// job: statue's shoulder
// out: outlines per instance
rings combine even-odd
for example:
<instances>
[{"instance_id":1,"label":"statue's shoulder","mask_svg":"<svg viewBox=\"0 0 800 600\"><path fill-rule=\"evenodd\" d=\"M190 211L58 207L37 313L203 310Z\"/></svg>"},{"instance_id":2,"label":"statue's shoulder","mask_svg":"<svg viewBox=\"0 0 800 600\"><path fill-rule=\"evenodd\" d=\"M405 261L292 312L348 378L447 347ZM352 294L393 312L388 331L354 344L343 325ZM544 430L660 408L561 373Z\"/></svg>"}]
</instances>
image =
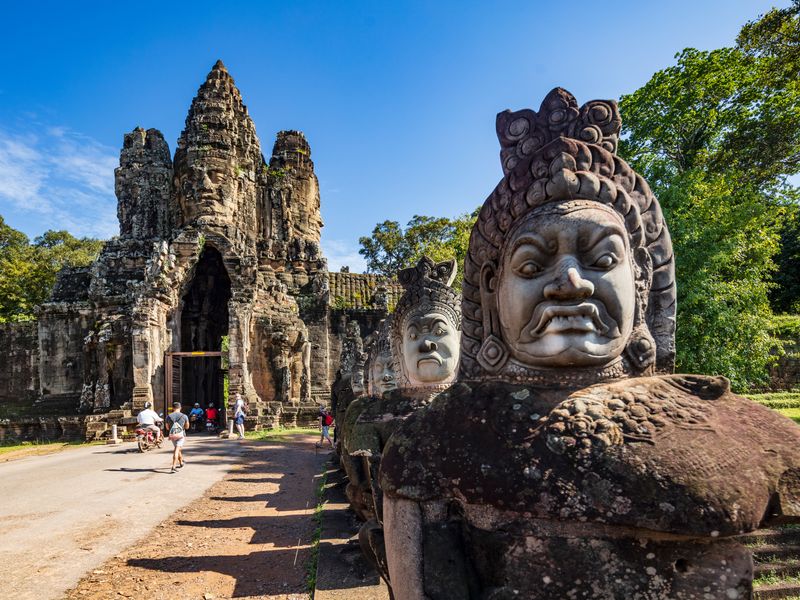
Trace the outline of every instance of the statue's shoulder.
<instances>
[{"instance_id":1,"label":"statue's shoulder","mask_svg":"<svg viewBox=\"0 0 800 600\"><path fill-rule=\"evenodd\" d=\"M622 491L615 509L608 513L607 519L620 524L673 532L729 535L758 527L780 494L785 502L800 492L794 481L800 473L800 428L790 420L769 409L731 392L727 378L696 375L668 375L628 379L589 387L574 393L552 410L536 444L549 463L563 465L558 478L586 485L587 478ZM586 496L596 502L597 494Z\"/></svg>"},{"instance_id":2,"label":"statue's shoulder","mask_svg":"<svg viewBox=\"0 0 800 600\"><path fill-rule=\"evenodd\" d=\"M587 519L608 524L685 534L730 535L759 526L779 495L783 514L800 513L800 428L789 419L732 392L726 378L689 375L671 375L623 379L571 391L499 383L459 384L438 396L429 406L411 416L391 438L383 456L383 481L386 494L420 501L451 498L546 519Z\"/></svg>"}]
</instances>

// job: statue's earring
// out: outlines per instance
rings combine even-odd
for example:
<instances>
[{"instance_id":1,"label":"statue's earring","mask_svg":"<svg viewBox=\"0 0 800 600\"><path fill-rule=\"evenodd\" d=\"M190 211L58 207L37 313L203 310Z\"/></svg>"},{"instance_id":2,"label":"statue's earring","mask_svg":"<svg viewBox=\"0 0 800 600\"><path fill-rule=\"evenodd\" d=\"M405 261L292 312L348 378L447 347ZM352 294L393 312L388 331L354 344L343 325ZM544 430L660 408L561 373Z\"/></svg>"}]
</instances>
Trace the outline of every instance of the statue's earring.
<instances>
[{"instance_id":1,"label":"statue's earring","mask_svg":"<svg viewBox=\"0 0 800 600\"><path fill-rule=\"evenodd\" d=\"M508 350L503 341L494 335L489 335L483 342L477 355L477 359L480 365L487 371L491 373L496 373L501 370L508 358L509 354Z\"/></svg>"},{"instance_id":2,"label":"statue's earring","mask_svg":"<svg viewBox=\"0 0 800 600\"><path fill-rule=\"evenodd\" d=\"M476 358L483 369L492 374L499 372L505 364L509 356L509 351L505 343L499 335L499 322L497 313L496 292L496 267L491 261L484 264L481 270L480 288L483 317L483 326L484 338Z\"/></svg>"},{"instance_id":3,"label":"statue's earring","mask_svg":"<svg viewBox=\"0 0 800 600\"><path fill-rule=\"evenodd\" d=\"M650 333L646 323L646 309L652 276L653 267L652 258L646 249L641 247L634 250L634 257L637 270L637 295L636 312L634 320L634 327L627 344L625 352L632 366L640 373L649 369L655 364L656 356L656 342Z\"/></svg>"}]
</instances>

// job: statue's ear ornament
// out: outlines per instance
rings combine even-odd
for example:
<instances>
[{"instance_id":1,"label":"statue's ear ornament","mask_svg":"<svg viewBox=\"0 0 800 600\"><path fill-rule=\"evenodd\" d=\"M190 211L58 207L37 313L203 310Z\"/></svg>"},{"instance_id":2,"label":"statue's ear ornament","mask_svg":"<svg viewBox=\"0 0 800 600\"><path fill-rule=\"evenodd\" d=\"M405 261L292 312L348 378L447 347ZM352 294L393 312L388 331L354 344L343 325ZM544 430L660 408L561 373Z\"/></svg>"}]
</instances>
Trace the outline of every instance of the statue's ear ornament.
<instances>
[{"instance_id":1,"label":"statue's ear ornament","mask_svg":"<svg viewBox=\"0 0 800 600\"><path fill-rule=\"evenodd\" d=\"M637 371L641 372L645 371L655 364L656 356L656 344L645 324L641 323L635 327L630 336L625 352L628 358Z\"/></svg>"},{"instance_id":2,"label":"statue's ear ornament","mask_svg":"<svg viewBox=\"0 0 800 600\"><path fill-rule=\"evenodd\" d=\"M504 342L492 333L483 342L476 358L482 367L489 373L496 373L500 371L505 364L509 356L509 352Z\"/></svg>"}]
</instances>

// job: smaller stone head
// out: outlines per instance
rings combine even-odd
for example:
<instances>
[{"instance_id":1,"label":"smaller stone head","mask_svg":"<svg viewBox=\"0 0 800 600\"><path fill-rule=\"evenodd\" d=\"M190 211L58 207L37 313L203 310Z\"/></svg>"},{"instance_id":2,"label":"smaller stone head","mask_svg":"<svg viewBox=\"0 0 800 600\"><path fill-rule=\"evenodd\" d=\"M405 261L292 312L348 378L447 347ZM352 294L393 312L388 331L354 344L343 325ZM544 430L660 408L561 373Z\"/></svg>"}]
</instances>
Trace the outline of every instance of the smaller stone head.
<instances>
[{"instance_id":1,"label":"smaller stone head","mask_svg":"<svg viewBox=\"0 0 800 600\"><path fill-rule=\"evenodd\" d=\"M456 260L435 263L429 257L423 257L415 267L402 270L398 273L398 279L406 290L399 300L393 316L392 348L399 363L399 368L403 386L426 386L450 383L454 378L458 367L461 319L459 294L450 287L456 273Z\"/></svg>"},{"instance_id":2,"label":"smaller stone head","mask_svg":"<svg viewBox=\"0 0 800 600\"><path fill-rule=\"evenodd\" d=\"M369 394L374 395L380 395L398 388L396 368L390 340L392 325L392 319L382 321L379 330L372 335L369 346Z\"/></svg>"},{"instance_id":3,"label":"smaller stone head","mask_svg":"<svg viewBox=\"0 0 800 600\"><path fill-rule=\"evenodd\" d=\"M366 390L365 373L365 366L367 359L367 353L361 352L356 356L351 372L350 385L355 398L364 394Z\"/></svg>"}]
</instances>

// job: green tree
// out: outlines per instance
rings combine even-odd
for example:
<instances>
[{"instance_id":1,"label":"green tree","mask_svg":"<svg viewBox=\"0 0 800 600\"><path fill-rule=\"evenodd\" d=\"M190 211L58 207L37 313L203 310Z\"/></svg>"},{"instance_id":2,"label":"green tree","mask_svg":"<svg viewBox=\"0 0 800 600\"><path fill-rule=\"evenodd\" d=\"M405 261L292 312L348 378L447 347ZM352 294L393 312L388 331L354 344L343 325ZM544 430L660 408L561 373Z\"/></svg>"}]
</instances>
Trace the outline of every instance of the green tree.
<instances>
[{"instance_id":1,"label":"green tree","mask_svg":"<svg viewBox=\"0 0 800 600\"><path fill-rule=\"evenodd\" d=\"M424 254L437 262L453 258L457 260L459 271L454 285L459 288L463 272L463 263L466 256L471 231L478 214L477 210L470 214L462 215L453 219L415 215L403 229L397 221L385 221L374 228L371 236L358 238L361 248L358 252L366 258L368 271L392 277L401 269L414 265Z\"/></svg>"},{"instance_id":2,"label":"green tree","mask_svg":"<svg viewBox=\"0 0 800 600\"><path fill-rule=\"evenodd\" d=\"M677 55L676 65L658 72L641 89L620 99L624 130L619 152L648 180L662 204L675 247L678 288L677 360L680 371L727 374L739 390L764 381L773 343L768 333L772 314L768 298L783 227L799 194L788 178L800 171L800 91L795 78L800 69L797 51L798 3L790 9L770 13L743 28L736 47L705 52L689 48ZM794 38L786 34L794 26ZM784 75L774 76L778 67Z\"/></svg>"},{"instance_id":3,"label":"green tree","mask_svg":"<svg viewBox=\"0 0 800 600\"><path fill-rule=\"evenodd\" d=\"M58 271L65 267L87 266L96 258L103 246L104 242L89 238L76 238L65 231L48 231L31 242L24 234L8 226L0 215L0 322L28 320L34 318L34 307L48 299L52 291Z\"/></svg>"}]
</instances>

